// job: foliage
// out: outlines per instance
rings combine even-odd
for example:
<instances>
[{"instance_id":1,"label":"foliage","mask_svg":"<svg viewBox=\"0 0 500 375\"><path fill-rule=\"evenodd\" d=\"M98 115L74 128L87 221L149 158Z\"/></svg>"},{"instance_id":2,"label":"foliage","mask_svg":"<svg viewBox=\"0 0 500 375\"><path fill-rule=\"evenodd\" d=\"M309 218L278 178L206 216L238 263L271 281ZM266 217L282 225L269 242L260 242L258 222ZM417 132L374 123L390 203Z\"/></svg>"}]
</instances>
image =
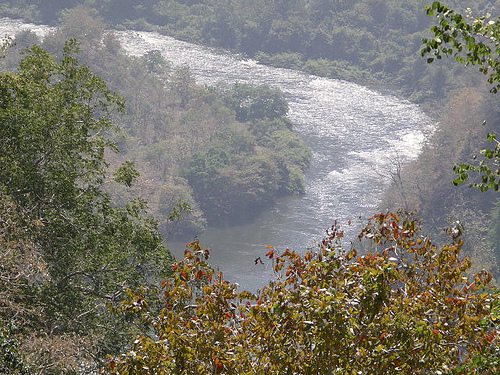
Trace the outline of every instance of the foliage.
<instances>
[{"instance_id":1,"label":"foliage","mask_svg":"<svg viewBox=\"0 0 500 375\"><path fill-rule=\"evenodd\" d=\"M303 172L309 163L310 153L301 138L292 132L290 122L286 117L288 105L281 91L266 85L257 86L245 84L237 84L231 85L219 84L209 90L234 112L237 123L230 124L218 130L211 139L201 146L199 150L186 159L180 171L182 176L187 179L194 192L194 197L209 220L216 222L239 219L250 217L261 208L273 201L276 196L303 193Z\"/></svg>"},{"instance_id":2,"label":"foliage","mask_svg":"<svg viewBox=\"0 0 500 375\"><path fill-rule=\"evenodd\" d=\"M116 170L113 175L115 182L121 183L129 187L137 180L139 176L139 172L135 168L133 162L128 161L123 163L121 167Z\"/></svg>"},{"instance_id":3,"label":"foliage","mask_svg":"<svg viewBox=\"0 0 500 375\"><path fill-rule=\"evenodd\" d=\"M75 56L79 46L75 39L71 39L64 45L62 57L58 60L41 47L34 46L29 49L14 73L0 72L0 158L1 162L0 181L2 226L8 227L0 240L4 275L8 281L5 290L9 298L1 303L1 318L14 320L29 331L38 333L37 338L31 338L26 344L35 344L45 333L49 338L32 349L42 351L58 338L74 343L81 358L67 353L52 352L77 362L85 357L89 360L100 352L116 350L127 333L121 327L124 323L111 315L106 306L119 301L125 288L150 284L158 272L164 272L171 258L164 248L154 220L143 217L145 203L138 199L119 208L111 204L111 197L103 190L108 165L104 157L105 150L116 148L107 135L112 128L111 113L122 108L122 98L108 90L104 81L90 71L87 66L79 64ZM116 172L118 179L129 185L137 174L131 164L126 164ZM87 346L85 336L92 337L95 342ZM43 357L40 351L36 357L41 361ZM55 362L46 364L47 368L53 367Z\"/></svg>"},{"instance_id":4,"label":"foliage","mask_svg":"<svg viewBox=\"0 0 500 375\"><path fill-rule=\"evenodd\" d=\"M479 123L486 118L489 128L500 129L497 112L499 98L489 94L487 88L466 87L455 91L453 96L444 102L443 106L439 108L439 118L433 133L428 137L418 158L405 165L399 165L393 160L389 171L395 182L384 193L384 198L379 207L394 210L404 206L419 213L424 219L423 226L426 232L436 240L441 240L443 233L441 228L459 221L463 227L464 239L463 254L473 259L473 272L485 268L492 272L496 281L499 276L500 242L488 234L496 224L494 217L494 202L498 200L497 194L492 188L485 192L469 188L465 185L456 187L451 182L456 176L450 164L468 160L472 161L478 150L486 146L484 139L488 132L487 127L470 125ZM471 182L479 181L478 177L470 175Z\"/></svg>"},{"instance_id":5,"label":"foliage","mask_svg":"<svg viewBox=\"0 0 500 375\"><path fill-rule=\"evenodd\" d=\"M176 237L195 236L205 230L207 223L205 218L197 203L193 197L193 192L187 181L181 178L176 178L173 184L164 186L157 194L158 201L154 203L158 204L161 221L159 219L159 231L167 237Z\"/></svg>"},{"instance_id":6,"label":"foliage","mask_svg":"<svg viewBox=\"0 0 500 375\"><path fill-rule=\"evenodd\" d=\"M105 187L116 204L122 206L138 195L149 203L148 213L157 219L163 237L186 237L201 233L208 222L229 221L237 217L244 218L248 206L254 212L283 194L298 194L303 192L303 173L310 157L306 144L293 132L291 122L287 117L288 105L281 91L267 86L239 85L218 85L208 88L198 84L187 66L171 67L158 51L148 51L143 56L133 57L126 55L113 35L105 30L105 26L93 10L80 6L65 12L59 28L45 38L42 45L55 55L69 35L83 39L79 58L121 95L125 104L123 112L115 111L110 114L114 123L120 124L121 132L110 135L120 150L120 154L107 154L111 169L126 172L119 166L130 159L141 174L130 188L106 180ZM199 158L213 149L222 152L227 156L227 169L223 177L212 184L205 177L215 178L214 168L194 163ZM31 38L16 37L16 46L8 51L6 65L17 65L15 52L22 49ZM181 199L193 209L183 212L183 221L171 220L169 213ZM242 195L245 199L244 205L238 200ZM224 187L207 191L216 185Z\"/></svg>"},{"instance_id":7,"label":"foliage","mask_svg":"<svg viewBox=\"0 0 500 375\"><path fill-rule=\"evenodd\" d=\"M288 110L288 104L282 93L279 89L271 87L267 85L254 86L249 84L242 84L236 83L230 87L219 85L217 92L222 98L224 102L227 106L235 111L236 119L241 122L246 122L251 120L268 119L274 119L287 116Z\"/></svg>"},{"instance_id":8,"label":"foliage","mask_svg":"<svg viewBox=\"0 0 500 375\"><path fill-rule=\"evenodd\" d=\"M496 93L500 85L500 60L496 57L500 51L500 23L491 19L489 14L472 19L470 14L463 15L436 1L427 7L427 14L432 17L435 13L439 20L439 25L432 26L431 31L434 35L433 39L423 38L424 46L421 51L422 56L433 53L427 60L431 64L435 58L439 59L443 56L453 56L457 62L479 66L479 71L488 76L488 82L492 84L491 92ZM493 143L493 147L484 149L480 151L484 159L477 165L462 162L453 168L457 175L453 182L455 186L469 178L469 172L478 172L481 176L481 180L471 184L482 192L491 188L498 192L500 185L500 143L497 139L495 132L490 132L487 137L488 141Z\"/></svg>"},{"instance_id":9,"label":"foliage","mask_svg":"<svg viewBox=\"0 0 500 375\"><path fill-rule=\"evenodd\" d=\"M480 72L488 76L488 82L494 84L491 90L496 93L500 85L495 82L500 81L500 64L495 57L500 51L499 26L496 20L490 20L491 15L487 14L473 19L468 8L468 14L463 15L448 7L436 1L426 7L428 16L436 16L439 20L439 25L431 26L431 32L435 34L433 39L423 38L424 47L421 51L422 57L432 52L432 57L428 57L428 62L433 62L435 58L439 59L443 56L452 55L459 63L478 65Z\"/></svg>"},{"instance_id":10,"label":"foliage","mask_svg":"<svg viewBox=\"0 0 500 375\"><path fill-rule=\"evenodd\" d=\"M24 360L23 356L19 352L18 348L19 344L12 335L12 328L0 321L0 370L2 374L13 375L17 375L30 374L29 369Z\"/></svg>"},{"instance_id":11,"label":"foliage","mask_svg":"<svg viewBox=\"0 0 500 375\"><path fill-rule=\"evenodd\" d=\"M494 143L494 148L488 148L480 150L480 154L484 156L485 160L480 161L478 165L472 165L468 163L461 162L453 168L455 172L458 176L453 180L453 184L456 185L463 182L468 179L470 172L480 173L480 182L475 182L470 185L477 188L481 191L486 191L491 188L497 191L500 189L500 141L497 140L494 131L488 134L487 140Z\"/></svg>"},{"instance_id":12,"label":"foliage","mask_svg":"<svg viewBox=\"0 0 500 375\"><path fill-rule=\"evenodd\" d=\"M2 193L0 197L0 215L2 219L0 225L0 277L0 316L7 321L14 318L17 322L25 323L36 318L40 311L40 306L30 306L33 298L32 291L35 287L35 283L42 284L47 278L47 267L34 243L34 236L40 228L41 222L30 220L27 213L21 209Z\"/></svg>"},{"instance_id":13,"label":"foliage","mask_svg":"<svg viewBox=\"0 0 500 375\"><path fill-rule=\"evenodd\" d=\"M467 277L470 259L460 257L461 227L448 229L449 242L439 247L419 232L419 221L408 214L381 213L373 216L358 235L370 249L365 255L357 254L356 248L344 249L341 243L343 232L336 226L332 227L316 250L308 250L302 255L288 249L281 253L270 247L266 255L271 261L277 277L255 295L246 291L238 292L235 285L223 279L223 275L210 267L206 260L207 249L202 249L197 241L189 244L184 259L174 265L172 277L162 282L164 306L159 315L150 314L142 294L132 294L123 304L122 311L140 311L152 330L151 334L137 337L129 351L109 360L108 372L114 374L244 374L267 373L310 374L341 373L372 374L399 373L412 374L443 373L466 374L499 372L498 334L499 296L490 286L491 275L485 271Z\"/></svg>"},{"instance_id":14,"label":"foliage","mask_svg":"<svg viewBox=\"0 0 500 375\"><path fill-rule=\"evenodd\" d=\"M22 354L19 348L20 344L16 337L16 323L21 324L34 319L40 312L40 307L33 303L33 297L30 292L34 287L34 281L42 282L46 277L45 264L36 250L32 241L32 233L36 231L36 223L30 223L25 214L2 193L0 199L0 306L0 372L6 374L28 374L29 372Z\"/></svg>"},{"instance_id":15,"label":"foliage","mask_svg":"<svg viewBox=\"0 0 500 375\"><path fill-rule=\"evenodd\" d=\"M395 0L354 0L350 1L312 0L290 1L286 4L281 0L235 0L213 1L152 0L138 4L133 0L88 1L84 0L47 5L34 0L10 0L0 9L0 13L25 15L29 4L40 21L49 16L44 22L53 22L76 3L84 5L114 25L127 28L153 30L196 43L227 48L241 52L262 62L277 66L303 70L313 74L352 80L365 83L380 83L393 85L407 95L413 94L413 98L425 98L434 97L440 92L434 92L425 77L439 71L432 67L427 67L417 56L420 39L430 22L421 11L427 0L410 0L403 2ZM475 4L479 10L489 6L491 2L481 1ZM454 85L454 80L447 80L446 85ZM460 4L466 1L455 1Z\"/></svg>"}]
</instances>

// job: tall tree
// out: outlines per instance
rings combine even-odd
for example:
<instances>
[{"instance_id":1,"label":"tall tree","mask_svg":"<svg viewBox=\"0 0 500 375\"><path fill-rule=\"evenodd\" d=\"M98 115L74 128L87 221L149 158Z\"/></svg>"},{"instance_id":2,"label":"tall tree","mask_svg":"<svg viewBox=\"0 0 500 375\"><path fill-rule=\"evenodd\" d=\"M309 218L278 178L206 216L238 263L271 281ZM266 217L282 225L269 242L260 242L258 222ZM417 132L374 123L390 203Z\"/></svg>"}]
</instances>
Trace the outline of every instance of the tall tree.
<instances>
[{"instance_id":1,"label":"tall tree","mask_svg":"<svg viewBox=\"0 0 500 375\"><path fill-rule=\"evenodd\" d=\"M144 202L137 200L122 207L112 206L110 196L102 189L110 177L104 155L106 149L116 149L107 136L113 128L110 118L111 113L122 108L122 99L107 89L105 82L91 72L87 66L79 65L75 55L78 50L78 42L72 38L66 43L60 61L36 45L30 48L15 73L0 72L0 164L0 192L22 209L27 220L37 223L37 230L31 239L46 265L48 277L37 289L37 297L42 307L35 323L40 330L52 334L72 334L94 336L93 344L88 349L94 355L103 351L109 352L119 347L124 334L117 319L110 314L107 307L120 300L127 287L151 284L155 275L164 271L170 260L170 256L163 246L154 221L143 216ZM138 174L128 162L114 173L115 179L129 186Z\"/></svg>"}]
</instances>

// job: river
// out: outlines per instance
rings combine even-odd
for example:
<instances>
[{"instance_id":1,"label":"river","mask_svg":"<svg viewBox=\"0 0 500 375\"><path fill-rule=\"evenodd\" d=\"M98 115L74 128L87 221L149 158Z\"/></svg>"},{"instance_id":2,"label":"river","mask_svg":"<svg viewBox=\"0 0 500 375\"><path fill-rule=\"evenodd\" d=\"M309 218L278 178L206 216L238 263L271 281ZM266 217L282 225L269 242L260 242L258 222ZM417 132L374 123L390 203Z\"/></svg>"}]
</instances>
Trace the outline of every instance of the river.
<instances>
[{"instance_id":1,"label":"river","mask_svg":"<svg viewBox=\"0 0 500 375\"><path fill-rule=\"evenodd\" d=\"M278 87L285 93L290 109L289 116L295 125L294 130L301 135L313 153L311 164L306 173L306 194L282 199L250 223L232 228L210 228L200 236L200 243L211 248L211 263L222 270L228 280L236 282L242 287L254 291L273 277L270 263L254 265L255 257L263 257L268 245L272 245L279 251L287 247L299 251L312 246L336 220L347 230L346 242L353 238L360 225L377 209L383 190L389 179L389 172L398 162L406 162L418 156L426 136L433 128L433 121L416 105L391 95L384 94L356 84L340 80L321 78L286 69L272 68L227 52L183 42L153 32L119 31L117 35L125 49L132 55L140 55L150 50L158 50L174 65L189 65L199 82L209 85L218 81L268 84ZM11 34L22 29L32 29L41 35L49 31L46 27L27 24L4 18L0 20L0 34ZM184 243L167 243L168 247L176 257L182 256ZM351 226L347 226L348 219L352 221Z\"/></svg>"}]
</instances>

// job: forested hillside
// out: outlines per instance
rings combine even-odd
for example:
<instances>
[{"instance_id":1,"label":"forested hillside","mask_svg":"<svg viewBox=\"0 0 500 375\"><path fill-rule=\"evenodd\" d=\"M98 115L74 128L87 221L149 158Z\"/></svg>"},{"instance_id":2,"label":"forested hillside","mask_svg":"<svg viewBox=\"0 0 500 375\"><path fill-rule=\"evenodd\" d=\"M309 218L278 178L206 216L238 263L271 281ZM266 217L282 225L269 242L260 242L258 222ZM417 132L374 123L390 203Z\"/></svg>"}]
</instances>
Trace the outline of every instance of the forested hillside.
<instances>
[{"instance_id":1,"label":"forested hillside","mask_svg":"<svg viewBox=\"0 0 500 375\"><path fill-rule=\"evenodd\" d=\"M486 268L499 277L500 243L500 201L498 197L500 168L498 135L500 131L498 87L498 61L496 55L499 49L497 39L498 18L493 18L488 14L474 14L469 10L464 15L436 2L428 12L441 15L435 26L424 41L422 55L429 63L438 64L448 55L448 62L455 60L455 65L468 64L467 75L473 74L480 78L467 84L450 92L436 109L436 115L439 121L436 131L428 141L420 157L409 165L401 166L395 161L393 168L390 172L392 184L383 203L385 207L404 207L408 210L417 210L426 220L426 229L437 236L445 224L460 223L465 234L465 251L476 263L477 269ZM478 67L481 74L476 73Z\"/></svg>"},{"instance_id":2,"label":"forested hillside","mask_svg":"<svg viewBox=\"0 0 500 375\"><path fill-rule=\"evenodd\" d=\"M499 212L498 193L492 189L486 192L481 192L467 186L473 182L481 182L480 175L472 172L468 181L455 187L452 182L457 177L452 168L461 161L475 164L482 160L479 150L492 146L487 140L487 134L493 131L499 132L500 126L497 109L499 105L498 99L490 94L488 87L468 88L456 89L439 112L440 121L435 133L427 142L420 157L408 165L402 166L396 159L388 173L391 179L391 184L380 207L395 209L399 207L416 211L424 218L424 228L438 237L445 235L442 230L445 226L460 223L464 232L465 253L473 259L476 269L486 268L499 276L500 242L498 227L498 216ZM482 125L484 119L486 124Z\"/></svg>"},{"instance_id":3,"label":"forested hillside","mask_svg":"<svg viewBox=\"0 0 500 375\"><path fill-rule=\"evenodd\" d=\"M242 52L265 63L303 70L317 75L345 79L387 87L419 101L441 96L455 82L457 66L427 66L417 53L431 23L424 10L425 0L400 1L394 0L358 0L348 1L326 0L198 0L139 1L135 0L85 1L57 1L41 5L38 1L22 0L9 0L0 5L0 14L18 16L30 21L55 23L66 9L82 3L95 10L112 26L139 29L156 30L171 36L192 42L227 48ZM476 1L469 5L467 1L452 0L449 5L463 9L470 6L475 11L489 11L495 14L496 5L490 1Z\"/></svg>"},{"instance_id":4,"label":"forested hillside","mask_svg":"<svg viewBox=\"0 0 500 375\"><path fill-rule=\"evenodd\" d=\"M107 187L121 203L131 196L139 195L148 201L151 214L159 220L160 229L165 236L176 234L193 235L203 230L207 222L214 224L230 220L250 218L278 196L303 193L303 172L308 164L310 154L302 140L291 131L292 125L287 118L288 106L281 92L271 87L240 84L234 86L220 85L209 88L198 85L187 67L172 68L157 51L150 51L140 58L126 56L116 39L105 31L104 24L93 16L89 10L80 7L68 12L56 33L47 37L41 44L55 54L67 38L74 37L82 41L79 59L105 80L113 90L120 92L125 102L125 112L113 114L114 122L121 126L121 135L113 136L121 152L118 156L109 155L112 166L124 160L132 160L142 174L138 182L129 192L111 184ZM8 68L14 66L19 59L18 51L37 41L34 35L25 33L14 38L15 47L9 49L8 54L2 63Z\"/></svg>"}]
</instances>

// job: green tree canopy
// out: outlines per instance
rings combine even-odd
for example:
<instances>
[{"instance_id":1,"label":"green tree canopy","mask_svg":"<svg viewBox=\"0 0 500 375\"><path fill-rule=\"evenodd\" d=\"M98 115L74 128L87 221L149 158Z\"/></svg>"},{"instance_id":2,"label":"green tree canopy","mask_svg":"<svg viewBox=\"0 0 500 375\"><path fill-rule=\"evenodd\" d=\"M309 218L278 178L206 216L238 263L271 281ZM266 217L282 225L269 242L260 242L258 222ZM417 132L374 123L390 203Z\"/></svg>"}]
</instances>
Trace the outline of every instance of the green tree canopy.
<instances>
[{"instance_id":1,"label":"green tree canopy","mask_svg":"<svg viewBox=\"0 0 500 375\"><path fill-rule=\"evenodd\" d=\"M282 92L277 88L273 88L267 85L262 85L256 86L248 84L237 83L231 86L219 85L216 90L227 106L235 111L237 120L243 122L262 119L274 119L286 116L289 110L287 102Z\"/></svg>"},{"instance_id":2,"label":"green tree canopy","mask_svg":"<svg viewBox=\"0 0 500 375\"><path fill-rule=\"evenodd\" d=\"M57 335L74 334L92 337L94 342L84 350L93 354L112 351L121 345L121 336L126 335L118 320L110 314L107 307L122 299L122 294L127 287L150 285L157 273L165 270L170 261L169 253L164 249L154 221L142 215L146 204L138 199L120 208L111 204L111 198L104 190L104 184L110 182L105 156L106 149L116 149L108 134L112 129L111 113L122 108L122 99L108 90L104 81L90 71L87 66L79 65L75 56L79 44L73 38L64 45L62 57L58 60L37 45L30 48L14 73L0 72L0 193L2 198L22 210L22 219L35 225L36 230L25 231L32 245L23 247L27 254L38 254L46 269L46 278L31 278L31 300L36 299L39 313L32 317L30 324L40 331ZM138 175L132 164L127 163L114 174L117 180L129 186ZM19 315L8 309L2 311L2 316L16 319ZM2 257L17 247L2 246ZM9 218L2 209L2 220Z\"/></svg>"}]
</instances>

